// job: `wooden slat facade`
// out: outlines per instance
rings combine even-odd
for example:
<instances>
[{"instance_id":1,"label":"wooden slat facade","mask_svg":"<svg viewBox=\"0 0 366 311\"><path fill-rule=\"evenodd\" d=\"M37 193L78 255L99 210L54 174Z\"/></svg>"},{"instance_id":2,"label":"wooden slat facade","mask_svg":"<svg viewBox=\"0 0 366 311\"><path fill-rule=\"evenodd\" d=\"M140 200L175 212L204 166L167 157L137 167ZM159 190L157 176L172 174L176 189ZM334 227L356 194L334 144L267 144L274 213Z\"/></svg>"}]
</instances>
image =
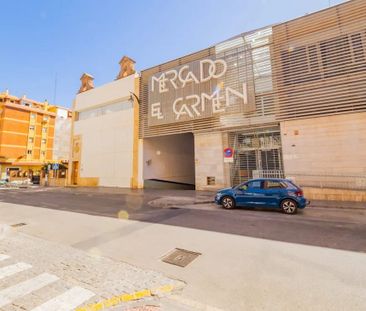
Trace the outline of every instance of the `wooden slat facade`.
<instances>
[{"instance_id":1,"label":"wooden slat facade","mask_svg":"<svg viewBox=\"0 0 366 311\"><path fill-rule=\"evenodd\" d=\"M140 138L189 132L220 130L226 131L238 128L274 124L287 120L366 111L366 0L352 0L336 6L283 23L240 35L217 45L190 55L142 71L140 82ZM255 98L256 112L227 112L213 117L153 126L148 125L148 82L154 74L185 64L212 56L219 58L230 53L237 54L244 47L245 57L250 59L250 63L253 68L251 94ZM243 42L241 46L233 44L241 40ZM222 47L228 50L221 52ZM225 77L228 81L233 77Z\"/></svg>"}]
</instances>

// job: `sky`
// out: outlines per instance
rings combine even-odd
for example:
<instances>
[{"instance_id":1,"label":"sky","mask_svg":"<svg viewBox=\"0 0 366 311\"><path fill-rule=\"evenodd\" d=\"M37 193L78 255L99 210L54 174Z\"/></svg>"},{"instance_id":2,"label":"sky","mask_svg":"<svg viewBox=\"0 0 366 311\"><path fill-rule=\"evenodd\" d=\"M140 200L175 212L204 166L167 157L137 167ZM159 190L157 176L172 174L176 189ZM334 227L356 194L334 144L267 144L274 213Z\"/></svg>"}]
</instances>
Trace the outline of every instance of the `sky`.
<instances>
[{"instance_id":1,"label":"sky","mask_svg":"<svg viewBox=\"0 0 366 311\"><path fill-rule=\"evenodd\" d=\"M136 61L136 70L142 70L205 48L244 32L276 23L282 22L343 2L341 0L144 0L0 0L0 92L8 89L12 95L23 96L40 101L45 101L69 108L80 86L80 78L83 72L93 74L95 86L99 86L114 80L119 71L119 62L123 55L127 55Z\"/></svg>"}]
</instances>

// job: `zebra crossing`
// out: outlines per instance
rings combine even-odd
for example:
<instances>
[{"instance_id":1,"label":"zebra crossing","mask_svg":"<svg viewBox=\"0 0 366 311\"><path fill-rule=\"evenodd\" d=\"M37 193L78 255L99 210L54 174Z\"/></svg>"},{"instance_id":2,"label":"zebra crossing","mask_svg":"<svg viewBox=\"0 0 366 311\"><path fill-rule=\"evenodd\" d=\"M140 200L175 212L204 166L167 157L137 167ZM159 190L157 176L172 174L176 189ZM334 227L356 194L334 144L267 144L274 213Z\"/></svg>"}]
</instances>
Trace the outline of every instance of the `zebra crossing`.
<instances>
[{"instance_id":1,"label":"zebra crossing","mask_svg":"<svg viewBox=\"0 0 366 311\"><path fill-rule=\"evenodd\" d=\"M58 281L60 278L55 275L47 273L42 273L13 285L3 288L0 287L0 310L6 310L6 307L14 303L19 299L23 298ZM75 309L96 295L91 291L78 286L74 286L42 303L28 311L71 311ZM0 280L6 279L32 269L32 265L23 262L19 262L14 264L10 264L0 267ZM0 254L0 262L3 263L12 258L8 255Z\"/></svg>"}]
</instances>

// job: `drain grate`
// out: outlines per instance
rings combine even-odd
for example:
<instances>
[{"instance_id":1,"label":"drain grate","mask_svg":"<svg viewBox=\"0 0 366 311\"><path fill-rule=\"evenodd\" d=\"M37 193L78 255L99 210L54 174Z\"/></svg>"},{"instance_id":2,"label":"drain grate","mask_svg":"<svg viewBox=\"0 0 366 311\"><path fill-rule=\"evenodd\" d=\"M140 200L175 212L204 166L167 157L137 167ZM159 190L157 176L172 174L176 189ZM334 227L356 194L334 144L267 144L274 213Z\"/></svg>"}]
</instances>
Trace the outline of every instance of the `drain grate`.
<instances>
[{"instance_id":1,"label":"drain grate","mask_svg":"<svg viewBox=\"0 0 366 311\"><path fill-rule=\"evenodd\" d=\"M175 248L175 249L163 257L162 260L163 262L175 265L182 267L185 267L200 255L203 255L200 253L191 251L183 249L177 248Z\"/></svg>"},{"instance_id":2,"label":"drain grate","mask_svg":"<svg viewBox=\"0 0 366 311\"><path fill-rule=\"evenodd\" d=\"M12 224L11 227L19 227L27 225L26 223L19 223L15 224Z\"/></svg>"}]
</instances>

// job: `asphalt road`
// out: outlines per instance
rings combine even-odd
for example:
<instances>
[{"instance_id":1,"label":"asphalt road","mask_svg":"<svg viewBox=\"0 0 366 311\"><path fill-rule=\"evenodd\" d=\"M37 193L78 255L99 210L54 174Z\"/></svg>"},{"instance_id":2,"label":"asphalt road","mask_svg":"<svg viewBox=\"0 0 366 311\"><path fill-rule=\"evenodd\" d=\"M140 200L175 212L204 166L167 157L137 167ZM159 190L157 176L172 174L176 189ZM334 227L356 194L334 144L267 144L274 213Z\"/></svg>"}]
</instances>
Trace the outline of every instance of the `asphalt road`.
<instances>
[{"instance_id":1,"label":"asphalt road","mask_svg":"<svg viewBox=\"0 0 366 311\"><path fill-rule=\"evenodd\" d=\"M201 204L167 208L153 207L148 204L152 200L166 196L184 196L188 197L204 195L208 196L211 194L192 191L160 190L152 190L136 191L124 189L103 188L99 189L81 188L38 188L33 189L0 190L0 202L6 202L89 214L116 218L121 217L140 221L192 228L253 237L332 248L362 252L366 252L366 209L354 209L324 208L312 206L300 211L297 215L285 215L277 211L271 210L239 209L227 211L212 204Z\"/></svg>"}]
</instances>

